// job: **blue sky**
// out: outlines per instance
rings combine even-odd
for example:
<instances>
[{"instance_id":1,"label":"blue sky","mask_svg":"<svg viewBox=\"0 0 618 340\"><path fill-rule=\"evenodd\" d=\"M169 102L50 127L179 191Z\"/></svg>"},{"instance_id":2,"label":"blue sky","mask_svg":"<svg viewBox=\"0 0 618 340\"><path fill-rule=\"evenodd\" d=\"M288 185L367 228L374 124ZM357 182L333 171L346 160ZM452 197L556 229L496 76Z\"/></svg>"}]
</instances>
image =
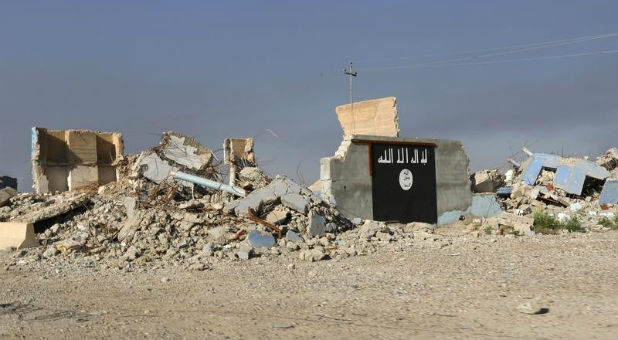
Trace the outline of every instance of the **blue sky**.
<instances>
[{"instance_id":1,"label":"blue sky","mask_svg":"<svg viewBox=\"0 0 618 340\"><path fill-rule=\"evenodd\" d=\"M256 155L263 168L271 174L284 173L297 180L299 175L309 184L319 177L319 158L332 155L343 137L333 108L348 101L347 79L341 72L351 59L360 75L353 86L356 100L396 95L399 107L401 135L462 140L470 157L472 170L500 166L525 143L533 150L591 157L617 144L618 108L617 58L618 6L616 1L415 1L263 2L143 1L8 1L0 3L0 174L18 177L21 190L30 190L30 126L39 126L56 129L83 128L123 132L127 153L136 153L157 143L161 132L169 129L196 136L203 144L217 150L225 137L256 136ZM553 41L543 48L487 50ZM565 40L585 37L577 43ZM592 39L606 33L614 36ZM270 128L277 136L264 132Z\"/></svg>"}]
</instances>

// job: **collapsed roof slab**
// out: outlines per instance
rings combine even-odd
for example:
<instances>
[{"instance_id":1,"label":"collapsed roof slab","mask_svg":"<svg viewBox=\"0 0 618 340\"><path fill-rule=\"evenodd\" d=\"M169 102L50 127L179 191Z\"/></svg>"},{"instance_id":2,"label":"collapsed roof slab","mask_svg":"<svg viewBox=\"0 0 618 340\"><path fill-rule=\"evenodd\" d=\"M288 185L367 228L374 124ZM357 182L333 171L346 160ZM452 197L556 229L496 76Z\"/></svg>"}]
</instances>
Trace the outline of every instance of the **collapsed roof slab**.
<instances>
[{"instance_id":1,"label":"collapsed roof slab","mask_svg":"<svg viewBox=\"0 0 618 340\"><path fill-rule=\"evenodd\" d=\"M539 153L534 153L525 163L525 168L522 180L526 185L534 186L541 170L544 168L556 169L556 174L553 181L555 187L564 190L568 193L576 195L581 195L586 177L602 180L610 177L610 173L604 168L590 161L581 159L571 158L565 158L555 155Z\"/></svg>"},{"instance_id":2,"label":"collapsed roof slab","mask_svg":"<svg viewBox=\"0 0 618 340\"><path fill-rule=\"evenodd\" d=\"M118 178L115 168L116 161L122 158L124 146L121 133L112 132L104 132L88 130L49 130L44 128L32 127L32 154L33 190L38 193L73 190L88 186L104 184L114 181Z\"/></svg>"},{"instance_id":3,"label":"collapsed roof slab","mask_svg":"<svg viewBox=\"0 0 618 340\"><path fill-rule=\"evenodd\" d=\"M397 106L395 97L382 98L367 100L339 106L335 109L337 116L344 132L344 136L353 135L353 134L392 137L399 137L399 131Z\"/></svg>"}]
</instances>

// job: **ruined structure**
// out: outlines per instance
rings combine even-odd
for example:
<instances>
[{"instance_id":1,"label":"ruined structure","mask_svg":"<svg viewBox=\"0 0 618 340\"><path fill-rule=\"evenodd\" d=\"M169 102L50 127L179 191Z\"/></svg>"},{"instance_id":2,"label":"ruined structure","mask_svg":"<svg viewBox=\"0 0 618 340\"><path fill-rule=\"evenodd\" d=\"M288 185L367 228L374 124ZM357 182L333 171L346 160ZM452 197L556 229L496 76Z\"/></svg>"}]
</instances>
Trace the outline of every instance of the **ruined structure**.
<instances>
[{"instance_id":1,"label":"ruined structure","mask_svg":"<svg viewBox=\"0 0 618 340\"><path fill-rule=\"evenodd\" d=\"M42 193L72 190L88 186L104 184L114 181L118 178L115 165L116 161L123 157L123 141L121 133L84 130L48 130L44 128L32 127L32 158L33 188L35 192Z\"/></svg>"},{"instance_id":2,"label":"ruined structure","mask_svg":"<svg viewBox=\"0 0 618 340\"><path fill-rule=\"evenodd\" d=\"M344 132L344 139L334 156L321 159L321 168L320 172L323 198L333 203L349 218L359 218L386 221L393 220L403 222L414 221L436 223L439 216L450 211L466 210L472 203L472 195L468 173L469 160L460 141L419 138L400 138L396 102L394 96L380 99L370 100L337 107L336 111Z\"/></svg>"},{"instance_id":3,"label":"ruined structure","mask_svg":"<svg viewBox=\"0 0 618 340\"><path fill-rule=\"evenodd\" d=\"M246 167L256 167L257 165L254 154L254 142L253 138L226 138L223 145L224 151L224 163L229 166L229 185L233 186L236 185L236 180L240 171Z\"/></svg>"}]
</instances>

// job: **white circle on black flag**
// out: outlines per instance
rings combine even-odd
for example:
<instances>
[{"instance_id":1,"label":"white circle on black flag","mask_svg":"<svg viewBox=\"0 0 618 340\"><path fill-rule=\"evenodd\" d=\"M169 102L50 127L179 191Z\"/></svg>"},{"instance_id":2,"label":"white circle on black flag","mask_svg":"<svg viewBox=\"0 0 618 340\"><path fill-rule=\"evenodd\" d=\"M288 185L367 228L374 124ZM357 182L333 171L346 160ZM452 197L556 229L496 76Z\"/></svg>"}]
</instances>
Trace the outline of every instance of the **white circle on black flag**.
<instances>
[{"instance_id":1,"label":"white circle on black flag","mask_svg":"<svg viewBox=\"0 0 618 340\"><path fill-rule=\"evenodd\" d=\"M407 191L408 190L412 187L413 183L413 177L412 172L408 169L402 169L399 175L399 183L402 189Z\"/></svg>"}]
</instances>

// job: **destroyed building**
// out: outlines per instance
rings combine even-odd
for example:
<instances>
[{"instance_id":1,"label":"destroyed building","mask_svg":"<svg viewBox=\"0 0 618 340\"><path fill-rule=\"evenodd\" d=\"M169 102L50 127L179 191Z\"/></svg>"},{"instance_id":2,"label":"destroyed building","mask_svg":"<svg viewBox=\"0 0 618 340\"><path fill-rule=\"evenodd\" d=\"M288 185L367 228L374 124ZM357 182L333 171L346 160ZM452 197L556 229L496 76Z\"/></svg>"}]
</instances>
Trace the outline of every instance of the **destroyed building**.
<instances>
[{"instance_id":1,"label":"destroyed building","mask_svg":"<svg viewBox=\"0 0 618 340\"><path fill-rule=\"evenodd\" d=\"M118 177L115 164L123 155L123 142L121 134L112 132L102 132L87 130L52 130L34 127L32 131L32 166L33 186L34 192L41 193L72 190L84 187L109 183L115 181Z\"/></svg>"},{"instance_id":2,"label":"destroyed building","mask_svg":"<svg viewBox=\"0 0 618 340\"><path fill-rule=\"evenodd\" d=\"M467 209L472 201L468 171L469 160L460 141L422 138L403 138L399 136L398 114L396 100L394 96L358 102L337 107L336 112L344 133L343 140L334 156L321 159L320 177L321 183L321 193L324 199L334 204L349 218L358 218L375 220L408 222L415 221L436 223L439 216L450 211Z\"/></svg>"}]
</instances>

